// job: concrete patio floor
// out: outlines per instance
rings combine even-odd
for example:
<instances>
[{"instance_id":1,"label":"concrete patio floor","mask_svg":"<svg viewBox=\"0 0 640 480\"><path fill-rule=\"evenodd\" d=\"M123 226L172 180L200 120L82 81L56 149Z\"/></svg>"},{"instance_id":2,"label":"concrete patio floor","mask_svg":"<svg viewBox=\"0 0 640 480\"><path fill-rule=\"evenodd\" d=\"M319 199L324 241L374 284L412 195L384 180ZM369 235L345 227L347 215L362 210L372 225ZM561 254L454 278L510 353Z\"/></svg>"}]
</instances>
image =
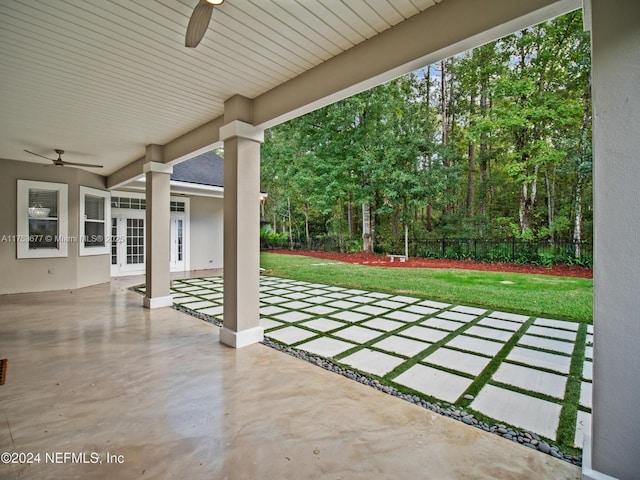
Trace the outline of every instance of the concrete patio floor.
<instances>
[{"instance_id":1,"label":"concrete patio floor","mask_svg":"<svg viewBox=\"0 0 640 480\"><path fill-rule=\"evenodd\" d=\"M236 351L219 343L219 328L169 308L151 311L141 308L140 296L125 289L133 279L72 291L0 296L0 358L8 358L6 385L0 386L0 451L41 453L41 463L0 465L0 478L60 479L142 478L237 479L266 478L357 478L496 479L517 478L578 479L581 473L578 467L443 417L259 344ZM97 453L103 464L45 463L45 454L54 452ZM106 463L106 454L119 455L122 463Z\"/></svg>"}]
</instances>

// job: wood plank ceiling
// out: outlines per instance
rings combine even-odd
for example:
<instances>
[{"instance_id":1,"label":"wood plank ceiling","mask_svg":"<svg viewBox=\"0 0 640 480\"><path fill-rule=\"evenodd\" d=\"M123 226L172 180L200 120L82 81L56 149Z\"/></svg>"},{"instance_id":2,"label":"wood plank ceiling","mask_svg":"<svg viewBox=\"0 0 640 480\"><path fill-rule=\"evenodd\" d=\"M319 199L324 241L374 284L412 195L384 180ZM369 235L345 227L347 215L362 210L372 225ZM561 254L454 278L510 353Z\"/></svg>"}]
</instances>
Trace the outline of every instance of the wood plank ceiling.
<instances>
[{"instance_id":1,"label":"wood plank ceiling","mask_svg":"<svg viewBox=\"0 0 640 480\"><path fill-rule=\"evenodd\" d=\"M184 33L196 0L2 0L0 6L0 158L39 162L37 158L24 153L23 148L53 157L53 148L67 149L66 160L105 164L105 175L143 155L145 145L151 143L163 144L223 113L223 101L236 93L253 98L434 5L434 0L228 0L214 11L210 26L201 44L195 49L184 48Z\"/></svg>"}]
</instances>

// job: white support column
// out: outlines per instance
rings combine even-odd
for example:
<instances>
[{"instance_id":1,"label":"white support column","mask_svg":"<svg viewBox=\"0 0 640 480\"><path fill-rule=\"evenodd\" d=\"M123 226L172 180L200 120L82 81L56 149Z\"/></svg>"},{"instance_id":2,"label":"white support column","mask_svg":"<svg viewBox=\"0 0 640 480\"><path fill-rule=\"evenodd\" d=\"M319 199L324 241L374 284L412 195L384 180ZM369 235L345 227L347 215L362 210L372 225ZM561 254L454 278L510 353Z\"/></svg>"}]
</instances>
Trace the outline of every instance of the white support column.
<instances>
[{"instance_id":1,"label":"white support column","mask_svg":"<svg viewBox=\"0 0 640 480\"><path fill-rule=\"evenodd\" d=\"M264 138L263 131L241 120L233 120L220 128L220 139L224 141L224 319L219 341L227 345L238 348L262 341L264 337L262 328L259 324L259 231L260 209L260 145Z\"/></svg>"},{"instance_id":2,"label":"white support column","mask_svg":"<svg viewBox=\"0 0 640 480\"><path fill-rule=\"evenodd\" d=\"M594 286L594 339L592 435L585 440L583 479L638 479L640 474L640 417L637 412L640 401L640 180L640 2L636 0L591 0L591 19L593 70L594 144Z\"/></svg>"},{"instance_id":3,"label":"white support column","mask_svg":"<svg viewBox=\"0 0 640 480\"><path fill-rule=\"evenodd\" d=\"M147 156L148 162L143 166L146 177L146 225L145 246L146 290L143 302L145 308L158 308L172 305L172 298L170 294L170 176L174 167L154 160L161 158L162 150L160 146L151 145L147 147Z\"/></svg>"}]
</instances>

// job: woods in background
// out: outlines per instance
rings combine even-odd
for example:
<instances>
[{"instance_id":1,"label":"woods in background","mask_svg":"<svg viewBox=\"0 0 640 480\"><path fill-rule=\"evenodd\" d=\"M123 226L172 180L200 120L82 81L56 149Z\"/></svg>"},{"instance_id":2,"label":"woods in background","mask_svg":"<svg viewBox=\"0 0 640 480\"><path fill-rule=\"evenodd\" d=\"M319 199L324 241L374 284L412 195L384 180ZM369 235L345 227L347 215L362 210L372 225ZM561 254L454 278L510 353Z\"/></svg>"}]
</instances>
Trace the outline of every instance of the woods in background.
<instances>
[{"instance_id":1,"label":"woods in background","mask_svg":"<svg viewBox=\"0 0 640 480\"><path fill-rule=\"evenodd\" d=\"M262 191L269 192L264 207L264 220L294 243L310 244L313 238L335 237L344 249L397 253L403 251L405 226L412 241L440 238L503 238L582 241L592 239L592 219L590 57L589 35L582 30L581 11L576 11L423 69L268 130L262 150Z\"/></svg>"}]
</instances>

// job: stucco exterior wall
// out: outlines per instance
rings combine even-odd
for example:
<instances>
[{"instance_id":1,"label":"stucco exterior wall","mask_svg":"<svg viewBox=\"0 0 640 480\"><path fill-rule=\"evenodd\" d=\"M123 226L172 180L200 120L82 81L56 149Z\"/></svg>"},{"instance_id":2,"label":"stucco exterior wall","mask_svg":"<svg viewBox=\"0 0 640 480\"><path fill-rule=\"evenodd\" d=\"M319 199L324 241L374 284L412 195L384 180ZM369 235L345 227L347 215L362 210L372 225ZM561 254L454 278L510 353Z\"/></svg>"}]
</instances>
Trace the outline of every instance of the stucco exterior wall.
<instances>
[{"instance_id":1,"label":"stucco exterior wall","mask_svg":"<svg viewBox=\"0 0 640 480\"><path fill-rule=\"evenodd\" d=\"M223 267L223 200L219 198L201 197L190 197L190 270L199 270Z\"/></svg>"},{"instance_id":2,"label":"stucco exterior wall","mask_svg":"<svg viewBox=\"0 0 640 480\"><path fill-rule=\"evenodd\" d=\"M638 454L638 439L640 435L640 420L637 414L637 405L640 398L640 357L638 350L640 343L640 182L638 173L640 165L640 4L637 0L592 0L593 83L594 101L594 219L596 227L594 237L595 281L594 314L594 351L592 467L598 472L621 479L637 479L640 471L640 458Z\"/></svg>"},{"instance_id":3,"label":"stucco exterior wall","mask_svg":"<svg viewBox=\"0 0 640 480\"><path fill-rule=\"evenodd\" d=\"M17 234L17 180L43 181L68 184L68 236L77 238L79 234L79 189L81 185L105 190L105 178L99 175L69 167L61 168L9 160L0 160L1 173L0 178L0 239L0 250L0 294L72 289L110 281L109 262L109 255L79 256L77 243L69 243L68 248L68 256L63 258L17 258L15 239L10 239Z\"/></svg>"}]
</instances>

